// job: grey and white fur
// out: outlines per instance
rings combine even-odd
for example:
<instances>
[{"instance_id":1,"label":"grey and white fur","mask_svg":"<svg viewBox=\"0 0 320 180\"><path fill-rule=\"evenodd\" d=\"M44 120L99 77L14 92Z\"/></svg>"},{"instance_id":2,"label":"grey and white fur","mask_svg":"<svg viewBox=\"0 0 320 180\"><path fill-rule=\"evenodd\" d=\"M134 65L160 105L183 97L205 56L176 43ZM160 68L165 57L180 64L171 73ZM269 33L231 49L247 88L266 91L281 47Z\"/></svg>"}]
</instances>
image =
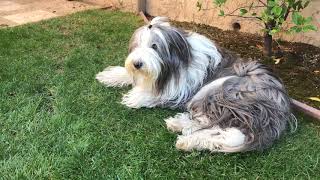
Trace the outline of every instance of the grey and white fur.
<instances>
[{"instance_id":1,"label":"grey and white fur","mask_svg":"<svg viewBox=\"0 0 320 180\"><path fill-rule=\"evenodd\" d=\"M285 132L288 127L295 130L296 120L290 109L290 100L281 81L265 66L255 61L247 62L228 51L219 47L202 35L192 32L187 32L170 25L168 19L164 17L156 17L148 24L136 30L131 39L129 47L129 54L125 62L125 67L116 66L108 68L97 74L96 79L107 86L118 87L132 84L132 89L122 97L122 104L131 108L150 107L160 107L179 108L187 111L165 120L168 129L174 132L181 133L178 137L176 144L177 149L188 151L193 150L209 150L215 152L236 152L256 150L262 150L268 147Z\"/></svg>"}]
</instances>

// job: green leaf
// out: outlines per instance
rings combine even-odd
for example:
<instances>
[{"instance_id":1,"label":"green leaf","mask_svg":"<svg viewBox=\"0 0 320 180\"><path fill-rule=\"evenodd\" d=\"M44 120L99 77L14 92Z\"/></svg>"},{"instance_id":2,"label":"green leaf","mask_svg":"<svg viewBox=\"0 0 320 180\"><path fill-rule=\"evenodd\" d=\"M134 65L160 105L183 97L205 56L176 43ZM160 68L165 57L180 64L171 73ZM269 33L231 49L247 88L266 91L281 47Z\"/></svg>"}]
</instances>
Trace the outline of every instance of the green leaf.
<instances>
[{"instance_id":1,"label":"green leaf","mask_svg":"<svg viewBox=\"0 0 320 180\"><path fill-rule=\"evenodd\" d=\"M298 5L298 10L303 9L302 1L297 1L299 2Z\"/></svg>"},{"instance_id":2,"label":"green leaf","mask_svg":"<svg viewBox=\"0 0 320 180\"><path fill-rule=\"evenodd\" d=\"M273 14L277 16L281 15L282 9L280 6L274 6L271 11L272 11Z\"/></svg>"},{"instance_id":3,"label":"green leaf","mask_svg":"<svg viewBox=\"0 0 320 180\"><path fill-rule=\"evenodd\" d=\"M265 12L262 12L261 14L261 18L263 22L267 22L268 21L267 16Z\"/></svg>"},{"instance_id":4,"label":"green leaf","mask_svg":"<svg viewBox=\"0 0 320 180\"><path fill-rule=\"evenodd\" d=\"M297 25L299 25L303 24L303 22L304 18L299 14L301 13L299 13L295 11L295 12L292 13L292 22Z\"/></svg>"},{"instance_id":5,"label":"green leaf","mask_svg":"<svg viewBox=\"0 0 320 180\"><path fill-rule=\"evenodd\" d=\"M277 33L280 32L280 29L272 29L272 30L268 32L270 33L268 34L273 35Z\"/></svg>"},{"instance_id":6,"label":"green leaf","mask_svg":"<svg viewBox=\"0 0 320 180\"><path fill-rule=\"evenodd\" d=\"M219 16L224 16L225 14L223 10L220 10Z\"/></svg>"},{"instance_id":7,"label":"green leaf","mask_svg":"<svg viewBox=\"0 0 320 180\"><path fill-rule=\"evenodd\" d=\"M226 0L214 0L214 4L215 4L219 7L221 7L224 3L225 5Z\"/></svg>"},{"instance_id":8,"label":"green leaf","mask_svg":"<svg viewBox=\"0 0 320 180\"><path fill-rule=\"evenodd\" d=\"M303 8L302 3L302 1L300 0L298 1L297 1L293 4L292 8L293 6L293 9L298 11Z\"/></svg>"},{"instance_id":9,"label":"green leaf","mask_svg":"<svg viewBox=\"0 0 320 180\"><path fill-rule=\"evenodd\" d=\"M268 14L268 13L266 10L262 12L261 15L262 21L267 23L268 22L274 19L274 17Z\"/></svg>"},{"instance_id":10,"label":"green leaf","mask_svg":"<svg viewBox=\"0 0 320 180\"><path fill-rule=\"evenodd\" d=\"M277 18L276 22L279 24L281 24L285 21L283 17L279 17L281 18Z\"/></svg>"},{"instance_id":11,"label":"green leaf","mask_svg":"<svg viewBox=\"0 0 320 180\"><path fill-rule=\"evenodd\" d=\"M280 16L284 16L286 13L288 9L288 7L286 6L280 6L282 9L282 14L281 12L282 15Z\"/></svg>"},{"instance_id":12,"label":"green leaf","mask_svg":"<svg viewBox=\"0 0 320 180\"><path fill-rule=\"evenodd\" d=\"M293 32L298 33L302 31L302 28L298 26L294 26L290 28L290 32Z\"/></svg>"},{"instance_id":13,"label":"green leaf","mask_svg":"<svg viewBox=\"0 0 320 180\"><path fill-rule=\"evenodd\" d=\"M294 3L294 0L288 0L288 5L289 7L293 7Z\"/></svg>"},{"instance_id":14,"label":"green leaf","mask_svg":"<svg viewBox=\"0 0 320 180\"><path fill-rule=\"evenodd\" d=\"M297 34L298 33L302 31L302 27L297 27L296 30Z\"/></svg>"},{"instance_id":15,"label":"green leaf","mask_svg":"<svg viewBox=\"0 0 320 180\"><path fill-rule=\"evenodd\" d=\"M317 31L317 27L311 24L305 26L303 26L302 29L303 32L313 31Z\"/></svg>"},{"instance_id":16,"label":"green leaf","mask_svg":"<svg viewBox=\"0 0 320 180\"><path fill-rule=\"evenodd\" d=\"M250 15L255 16L257 15L257 13L253 13Z\"/></svg>"},{"instance_id":17,"label":"green leaf","mask_svg":"<svg viewBox=\"0 0 320 180\"><path fill-rule=\"evenodd\" d=\"M276 2L272 0L268 0L267 2L267 6L270 7L274 7L276 4Z\"/></svg>"},{"instance_id":18,"label":"green leaf","mask_svg":"<svg viewBox=\"0 0 320 180\"><path fill-rule=\"evenodd\" d=\"M247 13L248 11L245 9L240 9L240 14L241 16Z\"/></svg>"},{"instance_id":19,"label":"green leaf","mask_svg":"<svg viewBox=\"0 0 320 180\"><path fill-rule=\"evenodd\" d=\"M306 1L304 5L303 4L303 8L305 8L309 5L310 1Z\"/></svg>"},{"instance_id":20,"label":"green leaf","mask_svg":"<svg viewBox=\"0 0 320 180\"><path fill-rule=\"evenodd\" d=\"M312 17L311 16L304 19L304 24L308 24L312 22Z\"/></svg>"}]
</instances>

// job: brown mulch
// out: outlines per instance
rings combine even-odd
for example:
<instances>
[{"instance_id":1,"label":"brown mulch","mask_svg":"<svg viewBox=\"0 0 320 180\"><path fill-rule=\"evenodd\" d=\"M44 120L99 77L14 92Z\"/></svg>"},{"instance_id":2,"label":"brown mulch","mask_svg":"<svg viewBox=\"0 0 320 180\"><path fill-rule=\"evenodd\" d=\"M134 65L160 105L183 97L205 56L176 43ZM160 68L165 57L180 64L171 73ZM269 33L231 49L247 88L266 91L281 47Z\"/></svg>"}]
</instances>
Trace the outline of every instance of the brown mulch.
<instances>
[{"instance_id":1,"label":"brown mulch","mask_svg":"<svg viewBox=\"0 0 320 180\"><path fill-rule=\"evenodd\" d=\"M188 30L194 31L204 35L213 40L219 45L235 52L244 58L258 59L272 68L277 75L281 78L286 86L287 90L291 97L314 107L320 109L320 102L314 101L307 98L311 97L316 97L320 98L320 48L307 44L282 41L274 42L274 55L272 58L264 57L262 52L263 46L263 38L258 35L251 34L233 31L224 31L218 28L200 24L181 22L172 22L176 26ZM279 60L279 64L275 64L275 60Z\"/></svg>"}]
</instances>

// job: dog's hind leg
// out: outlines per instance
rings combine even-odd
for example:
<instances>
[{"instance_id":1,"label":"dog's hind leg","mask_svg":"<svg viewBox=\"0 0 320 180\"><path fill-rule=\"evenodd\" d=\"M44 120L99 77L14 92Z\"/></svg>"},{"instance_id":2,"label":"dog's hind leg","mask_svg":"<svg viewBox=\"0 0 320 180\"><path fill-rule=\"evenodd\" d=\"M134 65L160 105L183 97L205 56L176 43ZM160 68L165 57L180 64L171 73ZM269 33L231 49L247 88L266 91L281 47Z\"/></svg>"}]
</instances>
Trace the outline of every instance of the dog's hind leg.
<instances>
[{"instance_id":1,"label":"dog's hind leg","mask_svg":"<svg viewBox=\"0 0 320 180\"><path fill-rule=\"evenodd\" d=\"M216 152L238 152L244 150L244 146L246 141L246 137L239 129L235 128L231 128L221 129L220 127L216 126L211 127L209 119L204 116L192 117L188 111L184 113L179 113L175 116L167 119L165 121L168 129L174 132L180 132L183 134L178 137L176 144L176 148L182 150L186 151L197 150L208 150Z\"/></svg>"},{"instance_id":2,"label":"dog's hind leg","mask_svg":"<svg viewBox=\"0 0 320 180\"><path fill-rule=\"evenodd\" d=\"M178 137L176 144L176 148L184 151L199 150L208 150L214 152L239 152L245 150L246 137L239 129L235 128L230 128L222 129L218 127L213 127L209 129L202 129L195 132L189 135L182 135Z\"/></svg>"},{"instance_id":3,"label":"dog's hind leg","mask_svg":"<svg viewBox=\"0 0 320 180\"><path fill-rule=\"evenodd\" d=\"M116 66L111 66L107 68L104 71L100 72L96 75L96 79L103 84L104 84L109 87L120 87L132 84L133 82L133 78L129 75L127 71L124 67Z\"/></svg>"}]
</instances>

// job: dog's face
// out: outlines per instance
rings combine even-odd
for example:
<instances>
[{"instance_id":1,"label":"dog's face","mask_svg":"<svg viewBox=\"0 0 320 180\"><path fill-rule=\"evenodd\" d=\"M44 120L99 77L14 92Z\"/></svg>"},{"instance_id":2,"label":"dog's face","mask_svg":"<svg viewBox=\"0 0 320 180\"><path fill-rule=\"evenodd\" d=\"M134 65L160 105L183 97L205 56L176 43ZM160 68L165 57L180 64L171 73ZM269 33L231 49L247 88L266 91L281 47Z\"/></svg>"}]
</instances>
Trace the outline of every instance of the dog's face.
<instances>
[{"instance_id":1,"label":"dog's face","mask_svg":"<svg viewBox=\"0 0 320 180\"><path fill-rule=\"evenodd\" d=\"M143 88L151 88L160 94L168 82L172 80L178 81L180 72L182 68L186 68L191 58L190 47L186 38L188 36L187 33L174 27L170 26L166 18L157 17L151 21L151 23L136 30L131 39L129 46L129 54L126 60L125 65L128 72L133 76L136 85L143 86Z\"/></svg>"}]
</instances>

